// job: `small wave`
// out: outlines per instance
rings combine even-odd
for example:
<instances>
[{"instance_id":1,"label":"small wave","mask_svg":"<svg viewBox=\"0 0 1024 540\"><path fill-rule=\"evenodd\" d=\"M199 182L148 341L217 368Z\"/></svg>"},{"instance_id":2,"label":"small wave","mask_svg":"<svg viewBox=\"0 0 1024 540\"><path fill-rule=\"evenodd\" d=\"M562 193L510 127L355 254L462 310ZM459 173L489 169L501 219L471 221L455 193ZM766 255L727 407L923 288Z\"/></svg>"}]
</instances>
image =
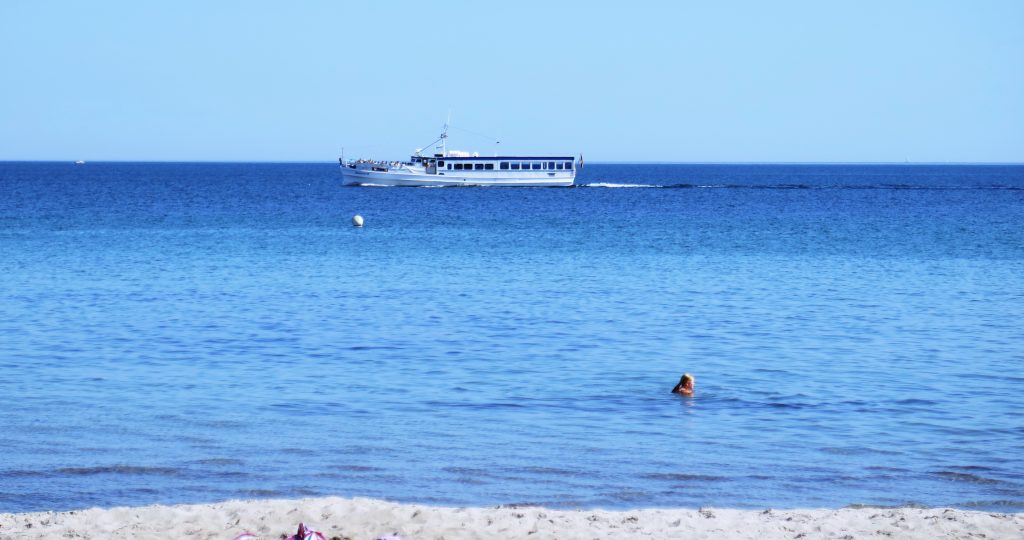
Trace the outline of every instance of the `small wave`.
<instances>
[{"instance_id":1,"label":"small wave","mask_svg":"<svg viewBox=\"0 0 1024 540\"><path fill-rule=\"evenodd\" d=\"M888 466L866 466L864 470L878 471L890 473L906 473L910 472L908 469Z\"/></svg>"},{"instance_id":2,"label":"small wave","mask_svg":"<svg viewBox=\"0 0 1024 540\"><path fill-rule=\"evenodd\" d=\"M471 403L433 400L423 403L427 406L434 407L442 407L463 408L480 410L495 409L524 409L529 406L518 403L499 403L495 402L479 403Z\"/></svg>"},{"instance_id":3,"label":"small wave","mask_svg":"<svg viewBox=\"0 0 1024 540\"><path fill-rule=\"evenodd\" d=\"M894 403L897 405L924 405L929 406L937 404L939 402L932 400L912 398L899 400Z\"/></svg>"},{"instance_id":4,"label":"small wave","mask_svg":"<svg viewBox=\"0 0 1024 540\"><path fill-rule=\"evenodd\" d=\"M762 404L770 408L792 409L803 409L809 406L805 404L796 403L776 402L767 402Z\"/></svg>"},{"instance_id":5,"label":"small wave","mask_svg":"<svg viewBox=\"0 0 1024 540\"><path fill-rule=\"evenodd\" d=\"M728 479L722 476L696 474L676 473L648 473L640 475L641 478L652 480L661 481L683 482L696 481L706 482L715 481L723 481Z\"/></svg>"},{"instance_id":6,"label":"small wave","mask_svg":"<svg viewBox=\"0 0 1024 540\"><path fill-rule=\"evenodd\" d=\"M842 508L859 510L862 509L869 509L888 510L909 508L916 509L927 509L931 507L915 501L907 501L897 504L890 505L857 503L852 503L845 506Z\"/></svg>"},{"instance_id":7,"label":"small wave","mask_svg":"<svg viewBox=\"0 0 1024 540\"><path fill-rule=\"evenodd\" d=\"M246 472L236 471L213 471L204 473L205 478L226 479L245 479L250 477L250 474Z\"/></svg>"},{"instance_id":8,"label":"small wave","mask_svg":"<svg viewBox=\"0 0 1024 540\"><path fill-rule=\"evenodd\" d=\"M558 468L539 466L529 466L518 469L523 472L547 475L573 477L580 476L579 472L571 470Z\"/></svg>"},{"instance_id":9,"label":"small wave","mask_svg":"<svg viewBox=\"0 0 1024 540\"><path fill-rule=\"evenodd\" d=\"M192 461L191 463L199 465L218 465L222 466L229 465L242 465L245 463L241 460L232 458L211 458L207 459L203 459Z\"/></svg>"},{"instance_id":10,"label":"small wave","mask_svg":"<svg viewBox=\"0 0 1024 540\"><path fill-rule=\"evenodd\" d=\"M43 477L51 475L52 472L32 470L14 470L12 471L7 471L0 473L0 478L22 478Z\"/></svg>"},{"instance_id":11,"label":"small wave","mask_svg":"<svg viewBox=\"0 0 1024 540\"><path fill-rule=\"evenodd\" d=\"M639 490L624 489L616 492L610 493L608 495L612 500L631 503L644 500L647 495L645 491Z\"/></svg>"},{"instance_id":12,"label":"small wave","mask_svg":"<svg viewBox=\"0 0 1024 540\"><path fill-rule=\"evenodd\" d=\"M511 503L500 504L495 506L496 509L510 509L514 510L517 509L528 508L545 507L545 504L541 502L515 502Z\"/></svg>"},{"instance_id":13,"label":"small wave","mask_svg":"<svg viewBox=\"0 0 1024 540\"><path fill-rule=\"evenodd\" d=\"M365 473L369 472L373 473L384 472L385 469L378 467L373 466L355 465L337 465L332 468L337 470L356 473Z\"/></svg>"},{"instance_id":14,"label":"small wave","mask_svg":"<svg viewBox=\"0 0 1024 540\"><path fill-rule=\"evenodd\" d=\"M482 486L487 485L492 482L475 477L459 476L461 477L454 478L453 481L459 484L463 485L467 485Z\"/></svg>"},{"instance_id":15,"label":"small wave","mask_svg":"<svg viewBox=\"0 0 1024 540\"><path fill-rule=\"evenodd\" d=\"M899 452L894 451L868 447L824 447L820 450L825 453L836 455L864 455L868 454L891 455L898 455Z\"/></svg>"},{"instance_id":16,"label":"small wave","mask_svg":"<svg viewBox=\"0 0 1024 540\"><path fill-rule=\"evenodd\" d=\"M263 489L253 489L241 491L247 496L259 498L265 498L282 497L288 494L283 492L275 490Z\"/></svg>"},{"instance_id":17,"label":"small wave","mask_svg":"<svg viewBox=\"0 0 1024 540\"><path fill-rule=\"evenodd\" d=\"M116 465L114 466L80 467L75 467L61 468L56 470L56 474L69 475L86 476L108 474L135 475L151 475L174 476L181 473L180 469L168 467L152 467L136 466Z\"/></svg>"},{"instance_id":18,"label":"small wave","mask_svg":"<svg viewBox=\"0 0 1024 540\"><path fill-rule=\"evenodd\" d=\"M1012 500L993 500L989 501L970 501L953 504L953 506L962 508L988 510L994 510L1014 512L1018 512L1024 509L1024 502Z\"/></svg>"},{"instance_id":19,"label":"small wave","mask_svg":"<svg viewBox=\"0 0 1024 540\"><path fill-rule=\"evenodd\" d=\"M456 475L480 477L485 477L496 478L497 476L491 470L480 468L453 466L448 467L444 467L440 470L447 473Z\"/></svg>"},{"instance_id":20,"label":"small wave","mask_svg":"<svg viewBox=\"0 0 1024 540\"><path fill-rule=\"evenodd\" d=\"M212 419L210 420L200 420L194 421L195 424L218 429L225 429L242 428L248 425L244 422L239 420L219 419ZM203 444L208 444L215 441L202 441Z\"/></svg>"},{"instance_id":21,"label":"small wave","mask_svg":"<svg viewBox=\"0 0 1024 540\"><path fill-rule=\"evenodd\" d=\"M950 467L962 471L990 471L995 470L991 467L979 465L964 465L960 466L956 466Z\"/></svg>"},{"instance_id":22,"label":"small wave","mask_svg":"<svg viewBox=\"0 0 1024 540\"><path fill-rule=\"evenodd\" d=\"M811 189L814 187L809 185L803 184L775 184L773 185L753 185L748 187L756 189L777 189L781 190L794 189ZM742 186L729 186L732 187L744 187Z\"/></svg>"},{"instance_id":23,"label":"small wave","mask_svg":"<svg viewBox=\"0 0 1024 540\"><path fill-rule=\"evenodd\" d=\"M976 484L989 485L1004 484L1004 482L1000 480L983 477L975 474L969 473L950 471L939 471L934 473L937 476L950 480L961 482Z\"/></svg>"},{"instance_id":24,"label":"small wave","mask_svg":"<svg viewBox=\"0 0 1024 540\"><path fill-rule=\"evenodd\" d=\"M292 447L281 449L282 453L294 455L315 455L316 451L306 448Z\"/></svg>"}]
</instances>

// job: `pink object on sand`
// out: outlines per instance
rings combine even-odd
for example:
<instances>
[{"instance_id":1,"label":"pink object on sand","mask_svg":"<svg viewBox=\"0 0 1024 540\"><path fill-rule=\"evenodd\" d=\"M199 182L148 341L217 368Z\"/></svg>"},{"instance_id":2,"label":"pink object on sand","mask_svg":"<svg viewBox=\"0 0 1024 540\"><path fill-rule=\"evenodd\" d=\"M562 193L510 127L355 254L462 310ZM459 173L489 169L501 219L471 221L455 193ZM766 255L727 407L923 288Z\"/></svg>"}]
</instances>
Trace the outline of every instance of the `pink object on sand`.
<instances>
[{"instance_id":1,"label":"pink object on sand","mask_svg":"<svg viewBox=\"0 0 1024 540\"><path fill-rule=\"evenodd\" d=\"M287 538L287 540L326 540L325 535L320 532L310 528L307 528L304 524L300 523L296 534Z\"/></svg>"}]
</instances>

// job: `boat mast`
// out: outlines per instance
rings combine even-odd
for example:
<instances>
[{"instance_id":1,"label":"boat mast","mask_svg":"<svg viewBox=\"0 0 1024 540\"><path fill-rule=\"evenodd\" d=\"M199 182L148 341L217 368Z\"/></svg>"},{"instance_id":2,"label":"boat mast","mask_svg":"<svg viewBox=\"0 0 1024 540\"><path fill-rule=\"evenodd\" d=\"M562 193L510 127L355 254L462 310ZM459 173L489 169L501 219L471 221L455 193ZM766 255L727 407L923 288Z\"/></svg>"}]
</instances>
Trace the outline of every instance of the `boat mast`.
<instances>
[{"instance_id":1,"label":"boat mast","mask_svg":"<svg viewBox=\"0 0 1024 540\"><path fill-rule=\"evenodd\" d=\"M442 157L447 157L446 145L447 133L450 120L451 113L449 109L447 118L441 135L442 153Z\"/></svg>"}]
</instances>

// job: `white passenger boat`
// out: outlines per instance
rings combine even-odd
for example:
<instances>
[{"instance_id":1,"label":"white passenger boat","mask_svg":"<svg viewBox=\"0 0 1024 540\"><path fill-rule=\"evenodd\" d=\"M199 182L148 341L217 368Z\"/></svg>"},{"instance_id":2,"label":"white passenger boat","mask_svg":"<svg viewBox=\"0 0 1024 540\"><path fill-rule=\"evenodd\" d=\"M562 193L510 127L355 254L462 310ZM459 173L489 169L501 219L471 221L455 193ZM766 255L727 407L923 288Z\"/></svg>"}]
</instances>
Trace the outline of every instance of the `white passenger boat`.
<instances>
[{"instance_id":1,"label":"white passenger boat","mask_svg":"<svg viewBox=\"0 0 1024 540\"><path fill-rule=\"evenodd\" d=\"M582 156L578 164L573 156L498 156L488 157L446 149L447 129L447 124L440 136L426 148L436 145L437 152L425 156L420 148L406 161L347 160L339 158L344 185L385 186L444 186L522 186L545 187L573 185L577 167L582 165Z\"/></svg>"}]
</instances>

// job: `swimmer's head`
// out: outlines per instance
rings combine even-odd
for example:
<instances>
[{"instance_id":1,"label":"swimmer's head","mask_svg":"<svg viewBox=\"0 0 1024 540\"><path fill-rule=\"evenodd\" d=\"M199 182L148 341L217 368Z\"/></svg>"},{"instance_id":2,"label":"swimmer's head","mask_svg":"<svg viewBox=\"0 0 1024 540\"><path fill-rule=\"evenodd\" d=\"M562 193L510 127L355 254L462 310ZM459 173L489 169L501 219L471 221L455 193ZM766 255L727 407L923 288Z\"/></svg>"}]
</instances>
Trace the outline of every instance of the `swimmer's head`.
<instances>
[{"instance_id":1,"label":"swimmer's head","mask_svg":"<svg viewBox=\"0 0 1024 540\"><path fill-rule=\"evenodd\" d=\"M691 383L691 384L695 382L695 378L690 374L688 373L684 373L680 379L679 383L683 385L687 384L687 382Z\"/></svg>"}]
</instances>

